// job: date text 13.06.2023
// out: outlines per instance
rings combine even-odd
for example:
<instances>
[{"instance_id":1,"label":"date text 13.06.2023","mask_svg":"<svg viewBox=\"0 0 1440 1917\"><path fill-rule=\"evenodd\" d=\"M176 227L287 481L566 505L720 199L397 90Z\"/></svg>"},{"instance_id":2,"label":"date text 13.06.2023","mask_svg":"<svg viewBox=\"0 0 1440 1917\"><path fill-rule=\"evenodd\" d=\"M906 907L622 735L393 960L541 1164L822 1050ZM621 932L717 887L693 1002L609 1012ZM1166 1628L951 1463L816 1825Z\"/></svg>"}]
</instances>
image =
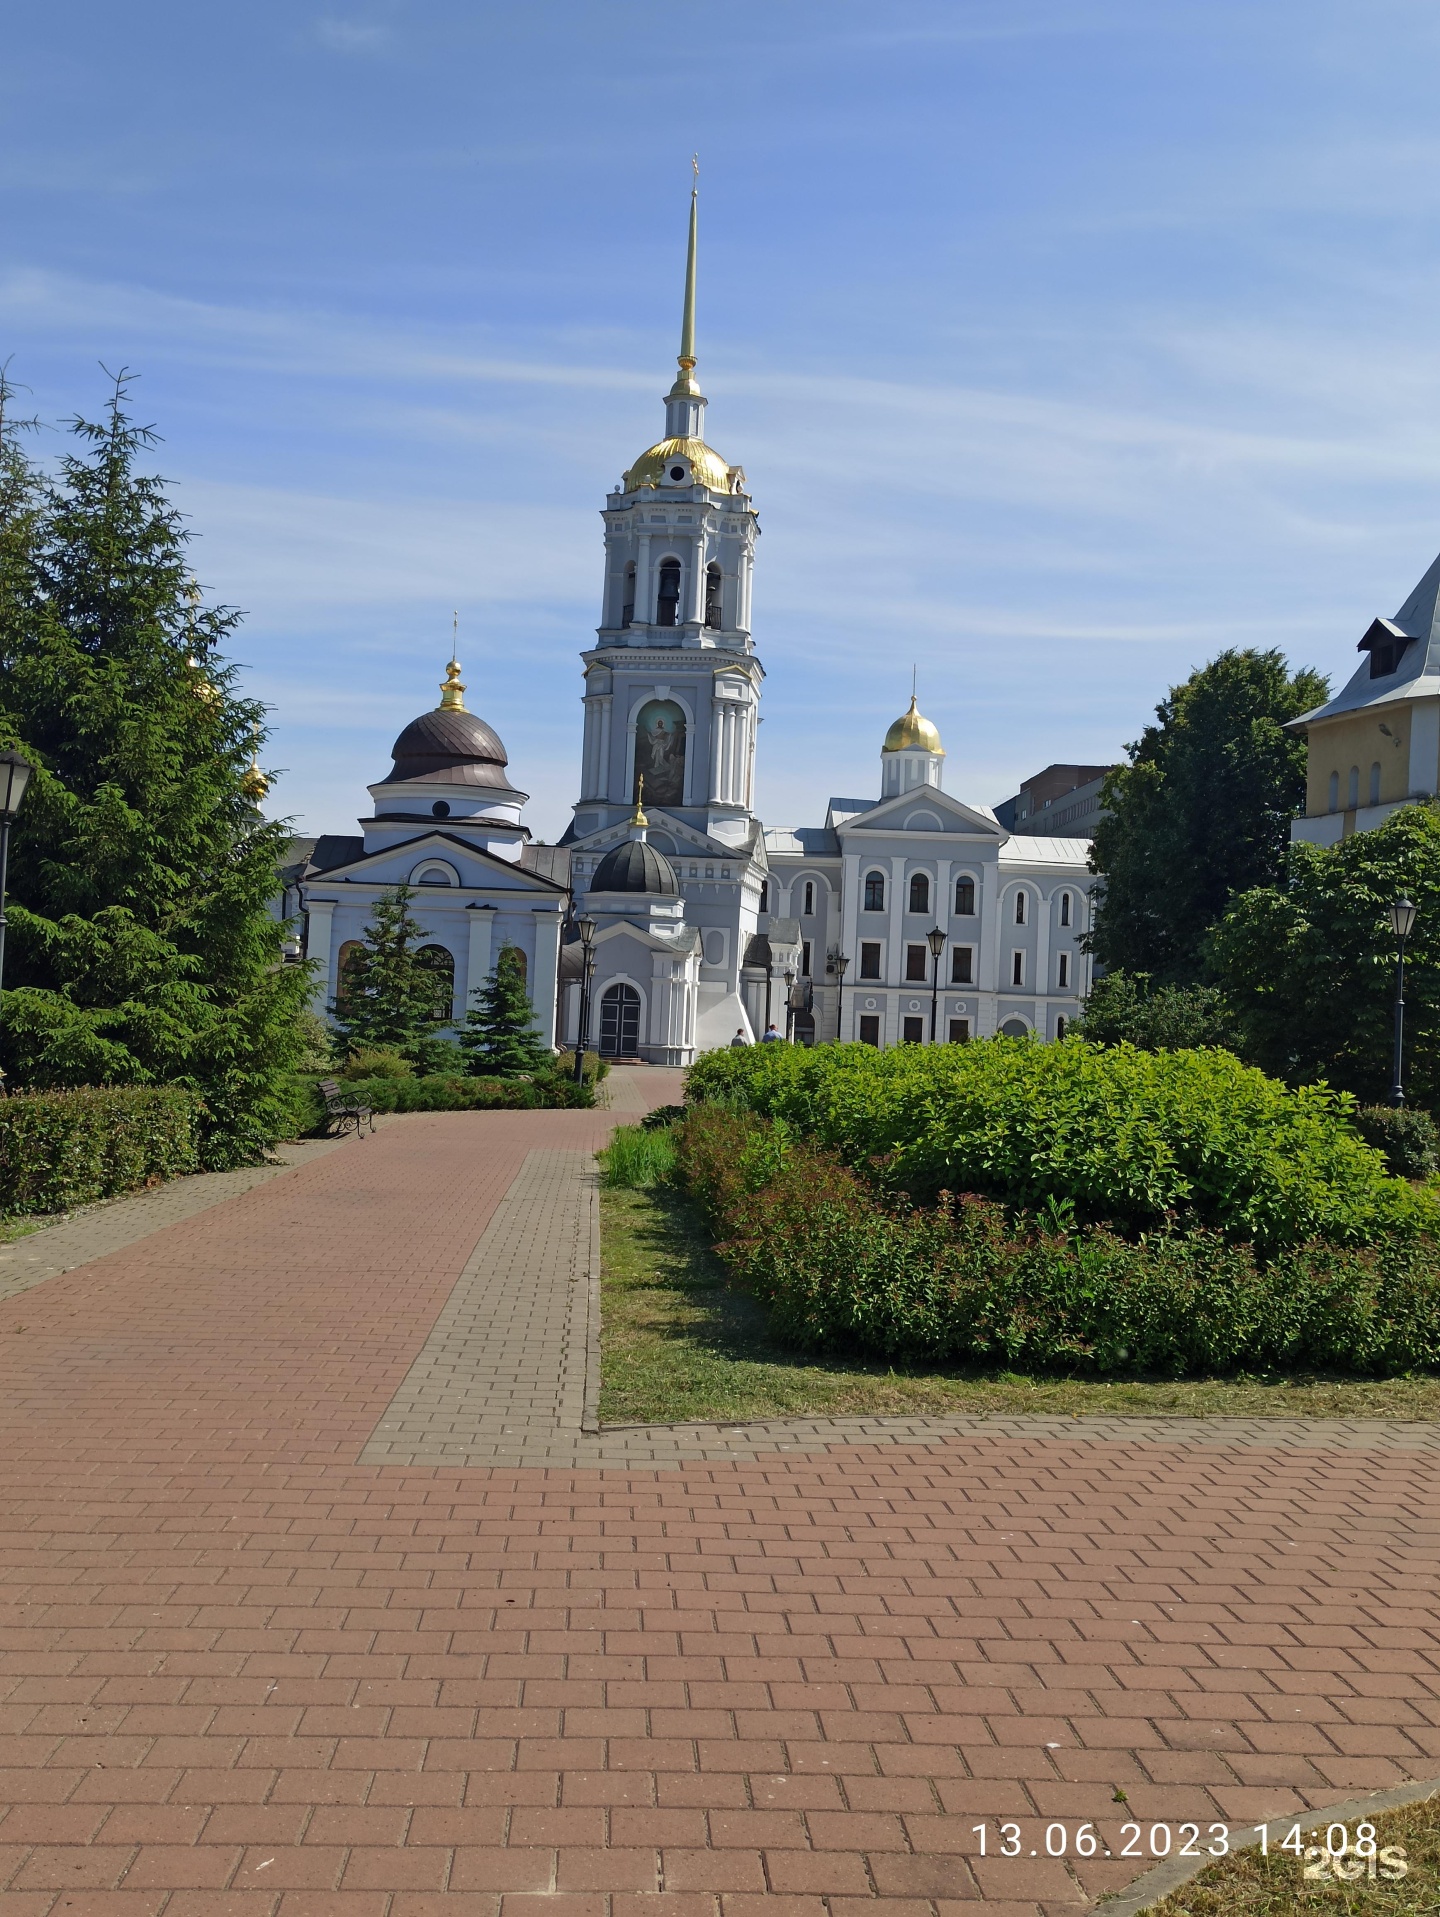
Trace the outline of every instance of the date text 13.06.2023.
<instances>
[{"instance_id":1,"label":"date text 13.06.2023","mask_svg":"<svg viewBox=\"0 0 1440 1917\"><path fill-rule=\"evenodd\" d=\"M1340 1822L1306 1832L1298 1821L1272 1846L1268 1825L1236 1831L1224 1823L1154 1823L1147 1827L1132 1821L1120 1825L1114 1836L1088 1822L1073 1827L1056 1821L1033 1833L1037 1841L1030 1845L1020 1824L1012 1822L974 1825L980 1856L1110 1858L1156 1861L1172 1856L1200 1861L1224 1857L1240 1844L1256 1838L1263 1855L1273 1849L1288 1852L1306 1865L1305 1876L1350 1881L1365 1876L1394 1882L1407 1876L1405 1851L1400 1846L1379 1847L1375 1825L1362 1821L1352 1830Z\"/></svg>"}]
</instances>

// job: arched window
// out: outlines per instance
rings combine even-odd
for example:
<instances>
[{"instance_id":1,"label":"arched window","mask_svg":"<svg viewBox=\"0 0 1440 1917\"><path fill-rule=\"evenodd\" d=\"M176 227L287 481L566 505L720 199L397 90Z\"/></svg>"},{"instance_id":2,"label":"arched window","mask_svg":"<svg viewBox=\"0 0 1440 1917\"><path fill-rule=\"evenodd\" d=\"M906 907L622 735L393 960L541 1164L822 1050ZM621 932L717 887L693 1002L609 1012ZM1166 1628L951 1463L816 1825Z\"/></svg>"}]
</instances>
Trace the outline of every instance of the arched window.
<instances>
[{"instance_id":1,"label":"arched window","mask_svg":"<svg viewBox=\"0 0 1440 1917\"><path fill-rule=\"evenodd\" d=\"M1353 809L1359 804L1359 782L1360 776L1358 766L1352 766L1349 771L1348 786L1347 807Z\"/></svg>"},{"instance_id":2,"label":"arched window","mask_svg":"<svg viewBox=\"0 0 1440 1917\"><path fill-rule=\"evenodd\" d=\"M429 861L421 864L412 875L411 882L417 885L451 887L458 884L458 875L452 867L440 861Z\"/></svg>"},{"instance_id":3,"label":"arched window","mask_svg":"<svg viewBox=\"0 0 1440 1917\"><path fill-rule=\"evenodd\" d=\"M704 623L707 628L719 629L722 625L722 572L718 563L711 562L706 569L706 582Z\"/></svg>"},{"instance_id":4,"label":"arched window","mask_svg":"<svg viewBox=\"0 0 1440 1917\"><path fill-rule=\"evenodd\" d=\"M1061 1041L1065 1038L1067 1025L1067 1018L1062 1014L1056 1018L1056 1038Z\"/></svg>"},{"instance_id":5,"label":"arched window","mask_svg":"<svg viewBox=\"0 0 1440 1917\"><path fill-rule=\"evenodd\" d=\"M659 567L657 602L655 623L661 627L674 627L678 622L681 570L679 560L672 558L664 559Z\"/></svg>"},{"instance_id":6,"label":"arched window","mask_svg":"<svg viewBox=\"0 0 1440 1917\"><path fill-rule=\"evenodd\" d=\"M769 882L768 878L762 881L759 905L759 912L768 914L770 909L769 898Z\"/></svg>"},{"instance_id":7,"label":"arched window","mask_svg":"<svg viewBox=\"0 0 1440 1917\"><path fill-rule=\"evenodd\" d=\"M916 914L928 915L930 908L930 881L925 873L916 873L911 876L909 886L909 912Z\"/></svg>"},{"instance_id":8,"label":"arched window","mask_svg":"<svg viewBox=\"0 0 1440 1917\"><path fill-rule=\"evenodd\" d=\"M974 879L961 877L956 881L955 894L955 916L974 916L976 891Z\"/></svg>"},{"instance_id":9,"label":"arched window","mask_svg":"<svg viewBox=\"0 0 1440 1917\"><path fill-rule=\"evenodd\" d=\"M1374 762L1370 770L1369 787L1369 803L1373 806L1380 803L1382 769L1379 762Z\"/></svg>"},{"instance_id":10,"label":"arched window","mask_svg":"<svg viewBox=\"0 0 1440 1917\"><path fill-rule=\"evenodd\" d=\"M1328 809L1332 812L1339 808L1339 776L1338 771L1332 771L1329 776L1328 787Z\"/></svg>"},{"instance_id":11,"label":"arched window","mask_svg":"<svg viewBox=\"0 0 1440 1917\"><path fill-rule=\"evenodd\" d=\"M864 882L864 900L863 909L867 911L882 912L885 908L885 876L879 872L872 872L866 875Z\"/></svg>"},{"instance_id":12,"label":"arched window","mask_svg":"<svg viewBox=\"0 0 1440 1917\"><path fill-rule=\"evenodd\" d=\"M607 1057L635 1057L638 1053L641 1002L638 991L629 984L617 982L606 989L601 998L600 1053Z\"/></svg>"},{"instance_id":13,"label":"arched window","mask_svg":"<svg viewBox=\"0 0 1440 1917\"><path fill-rule=\"evenodd\" d=\"M449 1022L453 1014L455 965L453 956L448 949L438 944L431 943L420 947L416 954L416 962L433 978L433 995L429 1015L439 1022Z\"/></svg>"},{"instance_id":14,"label":"arched window","mask_svg":"<svg viewBox=\"0 0 1440 1917\"><path fill-rule=\"evenodd\" d=\"M1030 1028L1022 1018L1011 1018L1006 1020L1000 1025L999 1032L1001 1036L1021 1038L1028 1035Z\"/></svg>"},{"instance_id":15,"label":"arched window","mask_svg":"<svg viewBox=\"0 0 1440 1917\"><path fill-rule=\"evenodd\" d=\"M1068 891L1061 894L1060 903L1060 927L1069 927L1072 921L1071 916L1071 895Z\"/></svg>"},{"instance_id":16,"label":"arched window","mask_svg":"<svg viewBox=\"0 0 1440 1917\"><path fill-rule=\"evenodd\" d=\"M634 619L635 603L636 568L633 562L625 567L621 622L622 627L630 627Z\"/></svg>"},{"instance_id":17,"label":"arched window","mask_svg":"<svg viewBox=\"0 0 1440 1917\"><path fill-rule=\"evenodd\" d=\"M352 961L356 955L365 949L364 940L352 939L342 943L337 957L335 1002L337 1011L343 1016L345 1009L347 975Z\"/></svg>"},{"instance_id":18,"label":"arched window","mask_svg":"<svg viewBox=\"0 0 1440 1917\"><path fill-rule=\"evenodd\" d=\"M812 881L806 881L804 887L803 916L809 917L814 915L814 885Z\"/></svg>"},{"instance_id":19,"label":"arched window","mask_svg":"<svg viewBox=\"0 0 1440 1917\"><path fill-rule=\"evenodd\" d=\"M1016 892L1014 920L1016 925L1024 925L1026 921L1026 894L1023 889Z\"/></svg>"}]
</instances>

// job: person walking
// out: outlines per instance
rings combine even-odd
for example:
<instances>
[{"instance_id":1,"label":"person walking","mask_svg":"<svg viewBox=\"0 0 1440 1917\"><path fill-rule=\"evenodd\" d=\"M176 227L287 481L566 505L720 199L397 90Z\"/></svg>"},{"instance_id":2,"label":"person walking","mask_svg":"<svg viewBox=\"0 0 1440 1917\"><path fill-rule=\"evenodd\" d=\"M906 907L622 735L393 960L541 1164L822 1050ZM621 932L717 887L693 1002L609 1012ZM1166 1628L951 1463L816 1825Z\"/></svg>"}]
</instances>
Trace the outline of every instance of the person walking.
<instances>
[{"instance_id":1,"label":"person walking","mask_svg":"<svg viewBox=\"0 0 1440 1917\"><path fill-rule=\"evenodd\" d=\"M746 1035L744 1028L737 1028L736 1034L730 1042L730 1048L746 1048L750 1042Z\"/></svg>"},{"instance_id":2,"label":"person walking","mask_svg":"<svg viewBox=\"0 0 1440 1917\"><path fill-rule=\"evenodd\" d=\"M774 1023L771 1023L764 1033L761 1042L781 1042L781 1036Z\"/></svg>"}]
</instances>

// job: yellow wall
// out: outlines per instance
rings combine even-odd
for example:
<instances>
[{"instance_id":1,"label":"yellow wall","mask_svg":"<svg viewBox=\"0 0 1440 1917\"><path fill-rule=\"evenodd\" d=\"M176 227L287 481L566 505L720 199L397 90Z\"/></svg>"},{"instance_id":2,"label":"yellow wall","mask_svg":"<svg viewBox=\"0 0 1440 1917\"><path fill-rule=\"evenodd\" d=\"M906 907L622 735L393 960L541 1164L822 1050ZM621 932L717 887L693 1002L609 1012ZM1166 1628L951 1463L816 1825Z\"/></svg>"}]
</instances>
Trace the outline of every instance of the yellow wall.
<instances>
[{"instance_id":1,"label":"yellow wall","mask_svg":"<svg viewBox=\"0 0 1440 1917\"><path fill-rule=\"evenodd\" d=\"M1359 807L1369 805L1371 767L1377 760L1381 767L1380 803L1401 802L1409 796L1411 705L1397 702L1313 723L1308 728L1308 751L1306 817L1329 813L1329 774L1339 772L1338 811L1348 808L1349 774L1352 766L1359 766ZM1387 737L1378 729L1383 721L1394 737Z\"/></svg>"}]
</instances>

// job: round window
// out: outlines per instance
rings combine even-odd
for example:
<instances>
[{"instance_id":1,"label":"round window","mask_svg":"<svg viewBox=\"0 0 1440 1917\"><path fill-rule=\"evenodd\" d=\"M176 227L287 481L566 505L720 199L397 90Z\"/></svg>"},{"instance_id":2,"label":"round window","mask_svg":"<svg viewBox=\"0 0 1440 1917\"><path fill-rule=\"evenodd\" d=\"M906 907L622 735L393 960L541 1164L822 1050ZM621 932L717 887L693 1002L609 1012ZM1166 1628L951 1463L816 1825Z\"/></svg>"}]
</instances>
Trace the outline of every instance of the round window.
<instances>
[{"instance_id":1,"label":"round window","mask_svg":"<svg viewBox=\"0 0 1440 1917\"><path fill-rule=\"evenodd\" d=\"M672 481L680 481L684 479L686 475L685 467L679 465L674 465L670 468L669 475Z\"/></svg>"},{"instance_id":2,"label":"round window","mask_svg":"<svg viewBox=\"0 0 1440 1917\"><path fill-rule=\"evenodd\" d=\"M439 818L449 817L451 808L448 802L439 800L432 804L432 816Z\"/></svg>"}]
</instances>

